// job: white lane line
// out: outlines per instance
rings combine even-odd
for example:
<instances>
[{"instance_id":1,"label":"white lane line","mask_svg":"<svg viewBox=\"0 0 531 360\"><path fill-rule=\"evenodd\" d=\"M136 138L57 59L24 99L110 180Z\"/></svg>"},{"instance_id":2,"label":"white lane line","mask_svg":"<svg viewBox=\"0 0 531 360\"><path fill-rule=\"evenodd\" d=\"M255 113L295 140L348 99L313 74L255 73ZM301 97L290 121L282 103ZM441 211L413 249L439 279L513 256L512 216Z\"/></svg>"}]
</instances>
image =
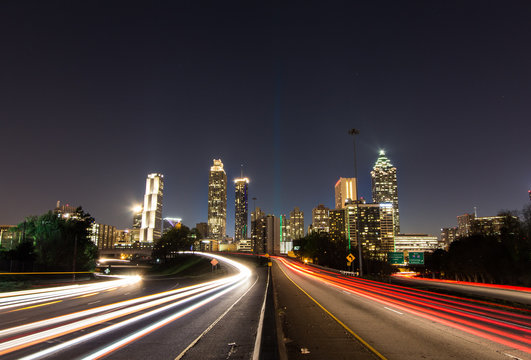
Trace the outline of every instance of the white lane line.
<instances>
[{"instance_id":1,"label":"white lane line","mask_svg":"<svg viewBox=\"0 0 531 360\"><path fill-rule=\"evenodd\" d=\"M507 353L502 353L505 355L513 359L518 360L523 360L520 358Z\"/></svg>"},{"instance_id":2,"label":"white lane line","mask_svg":"<svg viewBox=\"0 0 531 360\"><path fill-rule=\"evenodd\" d=\"M264 299L262 306L261 311L258 328L257 329L257 334L254 347L252 360L259 360L261 341L263 326L265 311L267 295L268 288L269 284L271 267L268 267L268 275L265 292Z\"/></svg>"},{"instance_id":3,"label":"white lane line","mask_svg":"<svg viewBox=\"0 0 531 360\"><path fill-rule=\"evenodd\" d=\"M99 301L89 302L88 305L90 305L101 302L101 300L97 300Z\"/></svg>"},{"instance_id":4,"label":"white lane line","mask_svg":"<svg viewBox=\"0 0 531 360\"><path fill-rule=\"evenodd\" d=\"M351 293L347 291L342 290L342 292L346 294L351 295Z\"/></svg>"},{"instance_id":5,"label":"white lane line","mask_svg":"<svg viewBox=\"0 0 531 360\"><path fill-rule=\"evenodd\" d=\"M245 293L240 296L226 311L219 317L204 331L178 355L175 359L176 360L180 360L185 354L188 351L205 335L228 313L243 297L247 295L247 294L254 286L257 282L258 281L258 277L257 277L254 283L247 289Z\"/></svg>"},{"instance_id":6,"label":"white lane line","mask_svg":"<svg viewBox=\"0 0 531 360\"><path fill-rule=\"evenodd\" d=\"M388 307L383 307L386 309L399 314L402 315L404 314L400 312L395 310Z\"/></svg>"}]
</instances>

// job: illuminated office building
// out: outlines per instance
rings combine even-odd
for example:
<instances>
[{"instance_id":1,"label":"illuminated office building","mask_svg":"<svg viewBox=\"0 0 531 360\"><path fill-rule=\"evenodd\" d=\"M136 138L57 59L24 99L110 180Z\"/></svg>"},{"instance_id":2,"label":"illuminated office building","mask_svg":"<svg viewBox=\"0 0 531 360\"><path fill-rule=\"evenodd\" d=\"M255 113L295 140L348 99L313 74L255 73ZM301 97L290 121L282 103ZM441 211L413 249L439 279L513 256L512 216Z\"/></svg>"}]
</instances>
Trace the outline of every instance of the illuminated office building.
<instances>
[{"instance_id":1,"label":"illuminated office building","mask_svg":"<svg viewBox=\"0 0 531 360\"><path fill-rule=\"evenodd\" d=\"M116 227L114 226L103 224L93 223L91 227L91 239L96 246L99 250L106 249L112 249L116 243L117 233Z\"/></svg>"},{"instance_id":2,"label":"illuminated office building","mask_svg":"<svg viewBox=\"0 0 531 360\"><path fill-rule=\"evenodd\" d=\"M0 225L0 247L6 250L10 250L15 249L22 237L22 231L16 231L16 225Z\"/></svg>"},{"instance_id":3,"label":"illuminated office building","mask_svg":"<svg viewBox=\"0 0 531 360\"><path fill-rule=\"evenodd\" d=\"M395 251L400 252L406 251L409 252L432 252L439 248L439 242L436 236L432 236L427 234L400 234L395 236Z\"/></svg>"},{"instance_id":4,"label":"illuminated office building","mask_svg":"<svg viewBox=\"0 0 531 360\"><path fill-rule=\"evenodd\" d=\"M162 223L162 211L163 189L163 175L158 173L153 173L148 175L146 182L146 190L144 198L144 202L142 216L142 223L140 231L140 242L151 243L161 237Z\"/></svg>"},{"instance_id":5,"label":"illuminated office building","mask_svg":"<svg viewBox=\"0 0 531 360\"><path fill-rule=\"evenodd\" d=\"M347 246L349 243L351 252L357 250L357 237L360 240L363 253L368 255L373 258L385 259L388 252L393 251L394 247L394 213L392 204L388 203L374 204L368 204L360 202L357 204L348 204L345 210L345 235L347 239ZM359 233L355 230L359 225Z\"/></svg>"},{"instance_id":6,"label":"illuminated office building","mask_svg":"<svg viewBox=\"0 0 531 360\"><path fill-rule=\"evenodd\" d=\"M208 190L208 238L213 239L222 240L226 234L226 218L227 196L227 178L224 170L222 161L214 159L213 162L213 166L210 168Z\"/></svg>"},{"instance_id":7,"label":"illuminated office building","mask_svg":"<svg viewBox=\"0 0 531 360\"><path fill-rule=\"evenodd\" d=\"M75 215L77 208L68 204L63 205L62 206L60 201L57 201L57 203L56 207L53 212L59 216L60 217L67 219L71 217L76 216Z\"/></svg>"},{"instance_id":8,"label":"illuminated office building","mask_svg":"<svg viewBox=\"0 0 531 360\"><path fill-rule=\"evenodd\" d=\"M371 172L372 184L372 193L373 203L391 203L393 206L395 219L394 220L394 233L398 234L400 230L397 183L397 169L391 163L389 159L385 156L385 152L381 150L378 158Z\"/></svg>"},{"instance_id":9,"label":"illuminated office building","mask_svg":"<svg viewBox=\"0 0 531 360\"><path fill-rule=\"evenodd\" d=\"M471 234L494 235L501 235L502 229L505 225L507 218L506 216L489 216L485 217L476 217L471 223ZM517 217L512 217L516 220L517 220Z\"/></svg>"},{"instance_id":10,"label":"illuminated office building","mask_svg":"<svg viewBox=\"0 0 531 360\"><path fill-rule=\"evenodd\" d=\"M235 185L235 229L234 240L237 241L248 238L248 188L249 178L243 178L234 179Z\"/></svg>"},{"instance_id":11,"label":"illuminated office building","mask_svg":"<svg viewBox=\"0 0 531 360\"><path fill-rule=\"evenodd\" d=\"M442 228L441 231L441 242L447 250L451 243L457 239L457 227L452 227L450 228Z\"/></svg>"},{"instance_id":12,"label":"illuminated office building","mask_svg":"<svg viewBox=\"0 0 531 360\"><path fill-rule=\"evenodd\" d=\"M286 215L279 215L280 229L279 233L280 237L280 253L282 254L286 254L291 251L293 250L293 242L289 237L289 223L287 219Z\"/></svg>"},{"instance_id":13,"label":"illuminated office building","mask_svg":"<svg viewBox=\"0 0 531 360\"><path fill-rule=\"evenodd\" d=\"M457 216L457 236L460 237L465 237L470 235L471 231L472 223L475 218L475 214L473 213L465 213L465 214Z\"/></svg>"},{"instance_id":14,"label":"illuminated office building","mask_svg":"<svg viewBox=\"0 0 531 360\"><path fill-rule=\"evenodd\" d=\"M312 210L312 232L317 233L323 232L328 233L329 231L329 208L325 207L325 206L321 204Z\"/></svg>"},{"instance_id":15,"label":"illuminated office building","mask_svg":"<svg viewBox=\"0 0 531 360\"><path fill-rule=\"evenodd\" d=\"M264 253L266 246L265 244L266 230L265 213L257 206L251 214L251 244L253 251L253 253L257 254Z\"/></svg>"},{"instance_id":16,"label":"illuminated office building","mask_svg":"<svg viewBox=\"0 0 531 360\"><path fill-rule=\"evenodd\" d=\"M357 199L356 188L356 178L344 178L340 177L338 181L336 182L335 187L335 209L341 209L345 208L346 204L349 202L355 201Z\"/></svg>"},{"instance_id":17,"label":"illuminated office building","mask_svg":"<svg viewBox=\"0 0 531 360\"><path fill-rule=\"evenodd\" d=\"M123 230L116 230L115 233L115 237L114 244L113 248L128 248L132 246L133 244L133 230L125 229Z\"/></svg>"},{"instance_id":18,"label":"illuminated office building","mask_svg":"<svg viewBox=\"0 0 531 360\"><path fill-rule=\"evenodd\" d=\"M290 216L288 221L289 223L289 231L288 236L291 241L299 239L304 237L304 213L296 206L293 211L290 212Z\"/></svg>"},{"instance_id":19,"label":"illuminated office building","mask_svg":"<svg viewBox=\"0 0 531 360\"><path fill-rule=\"evenodd\" d=\"M329 212L329 234L331 241L338 243L345 241L346 237L346 222L345 224L346 216L345 217L346 209L330 209Z\"/></svg>"}]
</instances>

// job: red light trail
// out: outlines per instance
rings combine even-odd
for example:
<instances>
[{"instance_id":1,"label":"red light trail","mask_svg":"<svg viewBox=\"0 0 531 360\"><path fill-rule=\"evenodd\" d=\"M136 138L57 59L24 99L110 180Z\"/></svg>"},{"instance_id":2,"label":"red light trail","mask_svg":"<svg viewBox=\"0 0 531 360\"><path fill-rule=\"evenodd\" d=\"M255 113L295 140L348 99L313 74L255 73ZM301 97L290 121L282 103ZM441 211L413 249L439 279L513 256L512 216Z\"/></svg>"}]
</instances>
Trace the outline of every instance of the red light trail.
<instances>
[{"instance_id":1,"label":"red light trail","mask_svg":"<svg viewBox=\"0 0 531 360\"><path fill-rule=\"evenodd\" d=\"M507 306L450 295L389 284L357 278L347 277L334 272L305 265L283 258L276 258L288 269L298 274L333 286L337 288L403 311L474 335L531 354L531 316L527 315L528 309L509 307L523 312L521 313L507 311ZM500 287L500 289L508 289L513 287Z\"/></svg>"}]
</instances>

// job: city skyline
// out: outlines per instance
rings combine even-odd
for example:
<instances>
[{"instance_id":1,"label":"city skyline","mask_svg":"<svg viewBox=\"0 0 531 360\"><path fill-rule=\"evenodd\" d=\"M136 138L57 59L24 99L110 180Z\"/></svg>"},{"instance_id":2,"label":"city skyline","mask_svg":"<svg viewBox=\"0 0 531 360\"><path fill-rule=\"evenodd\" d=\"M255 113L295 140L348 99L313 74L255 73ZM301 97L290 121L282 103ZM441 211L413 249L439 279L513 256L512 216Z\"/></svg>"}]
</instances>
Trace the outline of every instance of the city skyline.
<instances>
[{"instance_id":1,"label":"city skyline","mask_svg":"<svg viewBox=\"0 0 531 360\"><path fill-rule=\"evenodd\" d=\"M117 226L109 222L113 226L120 229L135 229L135 214L138 214L139 207L141 216L143 206L133 200L124 213L127 218L127 215L130 219L122 219L121 223L126 223L126 225L124 226ZM226 235L233 238L235 237L235 233L231 229L236 229L236 218L235 213L227 210L225 204L225 220L224 224ZM366 195L360 193L360 198L368 202L372 198L373 194L372 173L374 172L374 168L379 162L382 157L385 158L387 165L391 166L384 150L378 150L378 160L369 173L370 183L368 186L370 192ZM427 234L440 237L442 228L450 228L454 226L452 222L448 224L442 225L437 229L432 232L428 232L417 229L410 229L406 231L399 230L401 234L414 233L427 233ZM194 220L183 221L184 224L190 227L194 227L194 224L202 222L208 222L208 211L207 211L204 218L198 218ZM272 212L268 209L262 210L266 213L270 213L275 216L284 216L289 215L293 208L287 205L288 208L286 212L276 213ZM225 186L227 186L227 175L224 169L224 165L221 159L217 160L214 159L214 166L218 166L221 162L221 170L224 174L225 178ZM332 210L337 203L337 192L332 189L333 198L330 202L329 210ZM342 180L345 181L355 183L354 178L343 178L339 177L339 180L335 183L334 187L337 188L337 186ZM304 231L307 233L306 229L312 224L312 219L304 218ZM453 217L455 219L462 215L465 215L469 212L477 211L476 206L472 210L468 210ZM232 192L228 192L225 188L225 193L226 201L235 201L236 197L233 199L228 198ZM309 208L309 213L322 204L317 201L315 206ZM149 185L149 178L154 175L161 176L163 175L154 173L152 174L148 174L148 179L146 187ZM166 217L176 215L167 213L163 209L162 216ZM486 214L482 216L496 216L501 209L492 214ZM247 180L247 186L250 178L237 179L235 181L235 186L238 180ZM96 222L100 222L97 214L90 214L94 217L96 217ZM249 216L248 221L248 228L250 229L251 220ZM84 204L74 204L70 207L82 206ZM165 206L173 204L164 202ZM127 223L132 218L132 223L128 224ZM248 186L246 187L246 195L248 192ZM363 177L363 174L358 174L359 177ZM15 224L20 223L23 219L17 222ZM521 209L510 209L518 211ZM248 233L248 238L250 239L250 233ZM43 211L45 212L51 210L49 209ZM146 201L144 196L143 202ZM58 199L58 203L62 202ZM162 217L160 221L162 225ZM177 214L181 217L183 215ZM86 207L83 208L87 211ZM100 221L103 223L106 221ZM250 210L252 213L253 209Z\"/></svg>"},{"instance_id":2,"label":"city skyline","mask_svg":"<svg viewBox=\"0 0 531 360\"><path fill-rule=\"evenodd\" d=\"M319 203L333 209L333 185L339 176L353 177L353 151L348 129L357 128L359 194L369 201L371 195L369 174L378 151L384 149L399 170L401 232L439 233L442 227L453 226L456 215L478 211L478 216L493 216L503 209L520 210L529 200L531 148L525 146L529 132L531 51L528 44L530 4L515 6L434 3L412 4L386 3L386 7L371 3L329 5L216 4L208 8L193 4L177 9L171 4L145 4L141 7L108 4L104 11L97 6L77 4L67 7L29 1L24 8L1 3L2 34L9 34L0 63L2 71L1 146L7 176L2 176L0 222L13 225L29 215L43 214L58 200L82 206L101 223L131 228L131 206L142 202L144 177L153 172L165 174L165 215L180 217L189 225L206 221L208 179L205 175L212 158L223 158L229 178L236 177L243 162L252 184L248 197L268 213L287 214L295 205L307 214ZM227 232L231 235L234 228L234 213L227 211ZM228 204L234 203L233 192L228 192Z\"/></svg>"}]
</instances>

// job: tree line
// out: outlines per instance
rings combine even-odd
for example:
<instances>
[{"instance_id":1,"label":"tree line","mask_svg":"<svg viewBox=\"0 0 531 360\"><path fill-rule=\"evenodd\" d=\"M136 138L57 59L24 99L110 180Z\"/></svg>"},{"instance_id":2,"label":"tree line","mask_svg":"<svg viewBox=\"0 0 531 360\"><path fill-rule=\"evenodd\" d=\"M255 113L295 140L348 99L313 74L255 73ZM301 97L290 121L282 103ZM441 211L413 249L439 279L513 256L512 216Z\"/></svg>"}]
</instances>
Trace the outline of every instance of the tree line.
<instances>
[{"instance_id":1,"label":"tree line","mask_svg":"<svg viewBox=\"0 0 531 360\"><path fill-rule=\"evenodd\" d=\"M30 216L11 230L19 234L20 240L17 246L12 249L0 249L0 262L4 270L15 271L73 271L75 258L75 271L85 271L94 269L98 253L96 245L90 240L91 227L94 222L93 218L79 206L71 216L64 218L51 211L39 216Z\"/></svg>"},{"instance_id":2,"label":"tree line","mask_svg":"<svg viewBox=\"0 0 531 360\"><path fill-rule=\"evenodd\" d=\"M318 233L313 233L294 241L294 246L297 250L293 251L300 260L308 259L315 264L336 269L345 270L358 269L359 265L358 251L357 248L349 249L356 259L349 268L346 257L349 253L348 242L347 238L338 240L331 238L329 233L323 232ZM394 271L393 267L373 253L363 248L363 259L362 259L364 274L377 276L388 275Z\"/></svg>"},{"instance_id":3,"label":"tree line","mask_svg":"<svg viewBox=\"0 0 531 360\"><path fill-rule=\"evenodd\" d=\"M503 211L498 216L504 216L504 222L499 234L491 234L473 233L468 236L457 239L449 245L448 251L440 249L426 256L425 276L463 281L531 286L531 205L527 205L522 211L519 219L516 212Z\"/></svg>"},{"instance_id":4,"label":"tree line","mask_svg":"<svg viewBox=\"0 0 531 360\"><path fill-rule=\"evenodd\" d=\"M201 237L197 229L191 229L184 225L180 225L179 227L174 227L162 235L160 239L156 240L153 245L152 258L164 263L172 259L177 257L180 251L188 251L193 250L194 245Z\"/></svg>"}]
</instances>

